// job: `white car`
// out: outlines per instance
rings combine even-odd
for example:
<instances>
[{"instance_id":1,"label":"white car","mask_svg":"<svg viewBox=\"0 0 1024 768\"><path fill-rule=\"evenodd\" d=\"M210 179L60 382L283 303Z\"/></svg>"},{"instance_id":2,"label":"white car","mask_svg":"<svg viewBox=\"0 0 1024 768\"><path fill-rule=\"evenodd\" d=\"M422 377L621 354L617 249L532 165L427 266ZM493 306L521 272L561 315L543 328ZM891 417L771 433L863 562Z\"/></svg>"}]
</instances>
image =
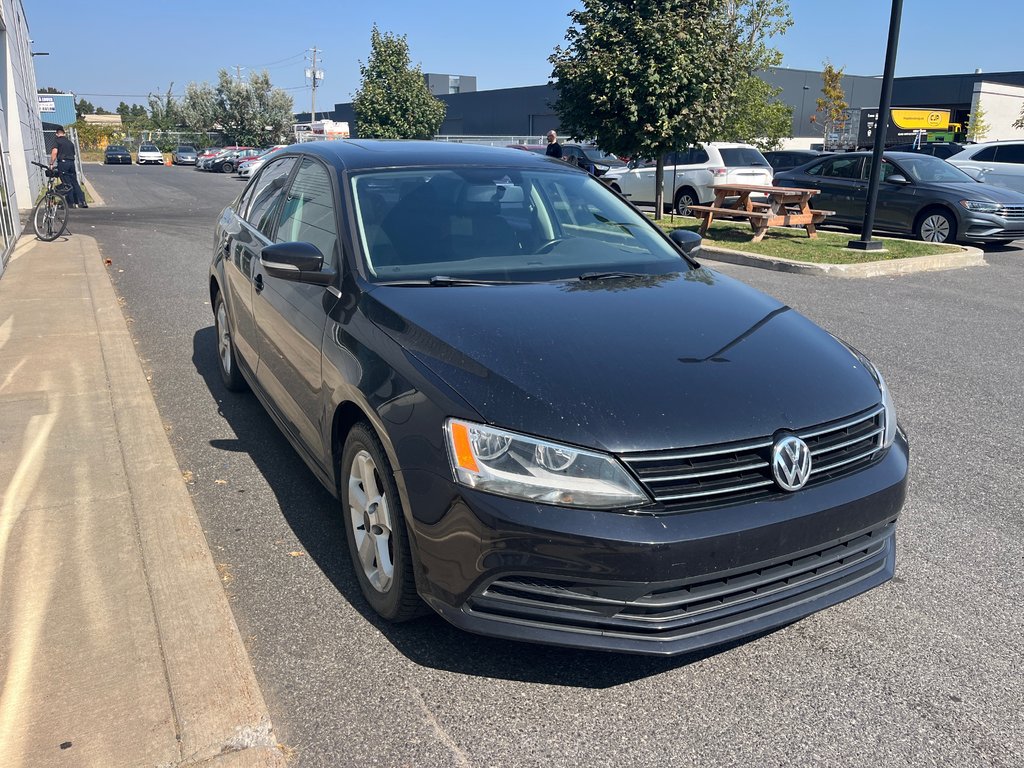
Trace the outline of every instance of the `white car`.
<instances>
[{"instance_id":1,"label":"white car","mask_svg":"<svg viewBox=\"0 0 1024 768\"><path fill-rule=\"evenodd\" d=\"M149 144L144 144L139 147L137 155L137 164L153 164L164 165L164 158L162 153L155 145Z\"/></svg>"},{"instance_id":2,"label":"white car","mask_svg":"<svg viewBox=\"0 0 1024 768\"><path fill-rule=\"evenodd\" d=\"M687 150L669 153L666 158L664 173L665 200L677 214L685 215L691 205L706 204L714 200L714 185L720 183L771 186L773 174L770 164L756 148L747 144L719 142L710 142ZM636 204L652 204L655 200L655 166L651 164L631 168L611 170L601 179Z\"/></svg>"},{"instance_id":3,"label":"white car","mask_svg":"<svg viewBox=\"0 0 1024 768\"><path fill-rule=\"evenodd\" d=\"M975 144L948 158L948 162L956 166L978 180L987 183L1012 189L1019 192L1024 192L1024 141L1002 141Z\"/></svg>"}]
</instances>

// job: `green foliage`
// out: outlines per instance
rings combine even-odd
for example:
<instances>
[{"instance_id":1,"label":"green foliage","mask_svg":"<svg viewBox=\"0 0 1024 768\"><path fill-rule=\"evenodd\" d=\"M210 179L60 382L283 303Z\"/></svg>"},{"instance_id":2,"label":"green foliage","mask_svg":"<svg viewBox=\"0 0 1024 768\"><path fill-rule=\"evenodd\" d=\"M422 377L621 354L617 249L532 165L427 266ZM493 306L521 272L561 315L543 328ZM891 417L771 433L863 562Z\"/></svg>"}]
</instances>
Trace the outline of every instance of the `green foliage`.
<instances>
[{"instance_id":1,"label":"green foliage","mask_svg":"<svg viewBox=\"0 0 1024 768\"><path fill-rule=\"evenodd\" d=\"M74 124L77 135L79 148L83 150L92 150L99 149L108 144L122 144L127 142L128 134L123 126L112 125L92 124L80 120Z\"/></svg>"},{"instance_id":2,"label":"green foliage","mask_svg":"<svg viewBox=\"0 0 1024 768\"><path fill-rule=\"evenodd\" d=\"M371 32L371 52L366 64L360 62L361 85L353 100L357 134L362 138L431 139L443 123L447 106L429 92L419 67L411 67L407 37L380 32L375 25Z\"/></svg>"},{"instance_id":3,"label":"green foliage","mask_svg":"<svg viewBox=\"0 0 1024 768\"><path fill-rule=\"evenodd\" d=\"M219 70L218 85L213 89L213 121L202 127L199 122L208 118L209 98L209 87L205 84L186 91L186 100L195 111L186 115L186 123L195 132L219 125L235 144L253 146L263 146L276 143L289 133L293 120L293 99L287 92L273 86L267 71L250 73L248 81L232 78L226 69Z\"/></svg>"},{"instance_id":4,"label":"green foliage","mask_svg":"<svg viewBox=\"0 0 1024 768\"><path fill-rule=\"evenodd\" d=\"M717 138L724 125L731 95L747 64L736 57L739 46L737 3L724 0L583 0L583 9L571 11L566 48L557 47L550 57L558 100L555 106L563 131L578 139L592 138L605 150L621 156L656 158L657 211L661 212L664 153Z\"/></svg>"},{"instance_id":5,"label":"green foliage","mask_svg":"<svg viewBox=\"0 0 1024 768\"><path fill-rule=\"evenodd\" d=\"M780 148L782 138L792 135L792 107L777 99L783 89L773 87L756 75L749 75L741 79L734 90L733 97L722 130L718 135L720 140L749 143L754 145L763 152Z\"/></svg>"},{"instance_id":6,"label":"green foliage","mask_svg":"<svg viewBox=\"0 0 1024 768\"><path fill-rule=\"evenodd\" d=\"M65 92L51 86L46 87L37 89L37 93L42 94L60 94Z\"/></svg>"},{"instance_id":7,"label":"green foliage","mask_svg":"<svg viewBox=\"0 0 1024 768\"><path fill-rule=\"evenodd\" d=\"M845 94L842 84L842 80L845 68L841 67L837 70L827 58L824 63L822 75L823 86L822 91L823 97L816 99L816 113L821 114L821 119L816 115L811 116L811 120L821 125L823 131L824 149L834 148L836 144L833 140L833 135L839 134L845 129L848 116L848 104L845 99Z\"/></svg>"},{"instance_id":8,"label":"green foliage","mask_svg":"<svg viewBox=\"0 0 1024 768\"><path fill-rule=\"evenodd\" d=\"M150 125L155 129L163 131L170 130L178 126L179 122L177 103L173 95L173 83L171 83L165 94L161 95L150 93L148 97Z\"/></svg>"},{"instance_id":9,"label":"green foliage","mask_svg":"<svg viewBox=\"0 0 1024 768\"><path fill-rule=\"evenodd\" d=\"M96 114L96 107L89 101L83 98L75 102L76 117L80 121L83 115L92 114Z\"/></svg>"},{"instance_id":10,"label":"green foliage","mask_svg":"<svg viewBox=\"0 0 1024 768\"><path fill-rule=\"evenodd\" d=\"M187 84L185 94L179 106L179 113L184 124L193 131L205 131L213 127L217 120L218 112L217 91L208 83L192 83Z\"/></svg>"},{"instance_id":11,"label":"green foliage","mask_svg":"<svg viewBox=\"0 0 1024 768\"><path fill-rule=\"evenodd\" d=\"M975 109L968 117L968 121L967 140L973 142L980 143L985 141L990 130L990 126L986 119L986 113L979 100Z\"/></svg>"}]
</instances>

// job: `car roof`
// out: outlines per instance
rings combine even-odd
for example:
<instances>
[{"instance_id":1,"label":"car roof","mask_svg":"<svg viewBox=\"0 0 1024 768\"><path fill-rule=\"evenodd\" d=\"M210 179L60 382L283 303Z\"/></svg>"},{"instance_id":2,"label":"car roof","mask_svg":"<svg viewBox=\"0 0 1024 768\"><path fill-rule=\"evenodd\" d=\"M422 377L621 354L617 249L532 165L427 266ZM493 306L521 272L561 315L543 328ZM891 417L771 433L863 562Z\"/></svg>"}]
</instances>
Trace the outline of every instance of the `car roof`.
<instances>
[{"instance_id":1,"label":"car roof","mask_svg":"<svg viewBox=\"0 0 1024 768\"><path fill-rule=\"evenodd\" d=\"M293 145L279 151L276 157L291 155L314 155L342 169L353 170L442 165L472 166L477 165L494 165L516 167L537 167L538 163L556 164L561 168L572 168L563 162L530 152L510 148L423 140L373 140L352 139L335 141L319 141Z\"/></svg>"}]
</instances>

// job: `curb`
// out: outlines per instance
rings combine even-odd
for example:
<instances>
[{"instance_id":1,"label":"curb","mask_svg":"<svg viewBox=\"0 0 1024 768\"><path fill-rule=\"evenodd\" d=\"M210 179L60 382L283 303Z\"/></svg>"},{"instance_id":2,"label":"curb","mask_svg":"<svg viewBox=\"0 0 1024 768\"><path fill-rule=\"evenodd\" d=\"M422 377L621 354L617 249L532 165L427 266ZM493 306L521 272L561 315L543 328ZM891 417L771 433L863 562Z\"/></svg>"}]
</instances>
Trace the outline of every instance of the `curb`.
<instances>
[{"instance_id":1,"label":"curb","mask_svg":"<svg viewBox=\"0 0 1024 768\"><path fill-rule=\"evenodd\" d=\"M105 202L101 196L98 193L93 185L89 182L87 177L83 175L82 182L93 201L93 206L104 206Z\"/></svg>"},{"instance_id":2,"label":"curb","mask_svg":"<svg viewBox=\"0 0 1024 768\"><path fill-rule=\"evenodd\" d=\"M124 466L134 508L138 542L141 550L177 729L181 760L176 765L240 765L282 768L287 765L274 734L269 713L232 614L197 515L172 450L122 312L94 238L78 235L84 255L87 280L94 308Z\"/></svg>"},{"instance_id":3,"label":"curb","mask_svg":"<svg viewBox=\"0 0 1024 768\"><path fill-rule=\"evenodd\" d=\"M822 264L806 262L799 262L713 246L701 245L701 259L790 273L849 278L867 278L910 274L918 272L948 270L987 265L983 250L970 246L959 246L960 252L851 264Z\"/></svg>"}]
</instances>

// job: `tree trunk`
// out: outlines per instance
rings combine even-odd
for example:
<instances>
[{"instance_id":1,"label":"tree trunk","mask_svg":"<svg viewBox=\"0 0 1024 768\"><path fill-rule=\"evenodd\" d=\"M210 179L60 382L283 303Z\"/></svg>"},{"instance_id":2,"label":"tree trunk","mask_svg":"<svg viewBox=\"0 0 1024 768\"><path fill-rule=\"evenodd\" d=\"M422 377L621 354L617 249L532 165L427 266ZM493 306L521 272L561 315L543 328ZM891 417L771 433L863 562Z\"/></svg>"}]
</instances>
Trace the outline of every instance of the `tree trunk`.
<instances>
[{"instance_id":1,"label":"tree trunk","mask_svg":"<svg viewBox=\"0 0 1024 768\"><path fill-rule=\"evenodd\" d=\"M664 208L664 155L659 155L656 160L655 185L655 209L654 216L655 220L661 220Z\"/></svg>"}]
</instances>

